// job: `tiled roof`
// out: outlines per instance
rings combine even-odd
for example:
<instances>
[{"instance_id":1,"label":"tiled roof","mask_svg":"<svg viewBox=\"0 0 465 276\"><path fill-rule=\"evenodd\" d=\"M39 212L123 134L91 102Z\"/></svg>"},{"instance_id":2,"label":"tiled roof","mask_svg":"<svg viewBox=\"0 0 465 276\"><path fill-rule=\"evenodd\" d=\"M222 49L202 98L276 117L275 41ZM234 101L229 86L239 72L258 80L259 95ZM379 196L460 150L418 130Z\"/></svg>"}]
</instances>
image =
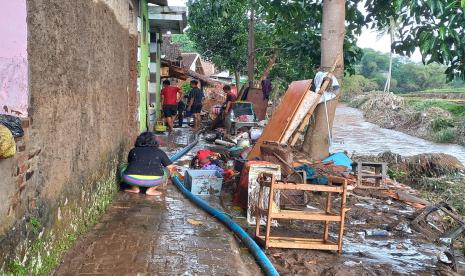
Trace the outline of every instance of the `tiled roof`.
<instances>
[{"instance_id":1,"label":"tiled roof","mask_svg":"<svg viewBox=\"0 0 465 276\"><path fill-rule=\"evenodd\" d=\"M183 67L189 69L193 63L194 63L197 58L199 54L197 53L182 53L181 56L182 54Z\"/></svg>"},{"instance_id":2,"label":"tiled roof","mask_svg":"<svg viewBox=\"0 0 465 276\"><path fill-rule=\"evenodd\" d=\"M176 43L172 43L171 36L172 35L163 35L162 39L163 41L161 47L162 54L166 60L173 61L178 61L182 59L181 52L181 45Z\"/></svg>"}]
</instances>

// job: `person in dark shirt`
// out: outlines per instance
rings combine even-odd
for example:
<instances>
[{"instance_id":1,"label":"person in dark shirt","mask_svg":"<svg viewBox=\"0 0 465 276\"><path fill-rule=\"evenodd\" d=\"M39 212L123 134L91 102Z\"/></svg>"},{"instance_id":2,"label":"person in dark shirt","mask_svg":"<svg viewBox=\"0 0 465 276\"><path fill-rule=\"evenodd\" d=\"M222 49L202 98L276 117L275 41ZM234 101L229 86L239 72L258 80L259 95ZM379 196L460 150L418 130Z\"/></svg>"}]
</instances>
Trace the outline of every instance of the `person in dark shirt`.
<instances>
[{"instance_id":1,"label":"person in dark shirt","mask_svg":"<svg viewBox=\"0 0 465 276\"><path fill-rule=\"evenodd\" d=\"M191 91L189 92L189 96L188 111L192 112L194 119L194 130L199 130L201 122L201 117L202 103L204 96L203 92L198 88L198 81L196 80L192 80L191 83Z\"/></svg>"},{"instance_id":2,"label":"person in dark shirt","mask_svg":"<svg viewBox=\"0 0 465 276\"><path fill-rule=\"evenodd\" d=\"M261 84L262 88L263 96L263 100L269 100L270 95L272 90L272 84L269 78L267 77L266 79L262 80Z\"/></svg>"},{"instance_id":3,"label":"person in dark shirt","mask_svg":"<svg viewBox=\"0 0 465 276\"><path fill-rule=\"evenodd\" d=\"M122 178L124 182L131 186L124 191L134 193L140 193L140 187L146 187L148 188L146 192L147 195L159 195L162 193L156 189L166 183L168 178L165 168L166 168L170 171L176 170L166 153L160 149L154 133L150 132L144 132L138 136L135 143L135 147L128 153L128 166L122 170Z\"/></svg>"},{"instance_id":4,"label":"person in dark shirt","mask_svg":"<svg viewBox=\"0 0 465 276\"><path fill-rule=\"evenodd\" d=\"M226 99L221 108L220 114L217 117L212 123L211 129L213 130L220 126L221 124L224 125L224 121L227 115L231 109L232 108L232 104L236 101L236 96L232 91L231 86L227 85L223 85L223 91L226 95Z\"/></svg>"},{"instance_id":5,"label":"person in dark shirt","mask_svg":"<svg viewBox=\"0 0 465 276\"><path fill-rule=\"evenodd\" d=\"M186 104L185 100L189 99L188 98L187 94L185 97L178 102L177 109L178 115L177 113L178 125L180 127L184 126L183 125L184 116L184 112L186 108Z\"/></svg>"}]
</instances>

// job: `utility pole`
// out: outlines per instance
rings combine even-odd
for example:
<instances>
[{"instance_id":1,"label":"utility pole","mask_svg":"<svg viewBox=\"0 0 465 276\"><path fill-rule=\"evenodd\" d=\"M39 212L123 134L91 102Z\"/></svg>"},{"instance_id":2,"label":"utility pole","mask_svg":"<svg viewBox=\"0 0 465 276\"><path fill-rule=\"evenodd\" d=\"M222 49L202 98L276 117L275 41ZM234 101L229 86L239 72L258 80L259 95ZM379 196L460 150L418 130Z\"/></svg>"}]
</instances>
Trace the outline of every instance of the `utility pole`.
<instances>
[{"instance_id":1,"label":"utility pole","mask_svg":"<svg viewBox=\"0 0 465 276\"><path fill-rule=\"evenodd\" d=\"M249 22L248 43L248 78L249 88L252 88L254 79L255 59L255 10L254 12L255 6L255 0L250 0L250 18Z\"/></svg>"}]
</instances>

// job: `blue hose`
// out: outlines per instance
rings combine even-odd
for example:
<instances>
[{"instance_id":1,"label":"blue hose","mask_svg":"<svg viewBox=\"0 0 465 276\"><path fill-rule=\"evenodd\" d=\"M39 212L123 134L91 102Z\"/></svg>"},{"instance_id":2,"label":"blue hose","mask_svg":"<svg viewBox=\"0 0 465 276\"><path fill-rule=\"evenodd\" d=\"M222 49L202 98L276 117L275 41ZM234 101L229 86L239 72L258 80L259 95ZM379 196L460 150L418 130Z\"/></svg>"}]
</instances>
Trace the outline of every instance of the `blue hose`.
<instances>
[{"instance_id":1,"label":"blue hose","mask_svg":"<svg viewBox=\"0 0 465 276\"><path fill-rule=\"evenodd\" d=\"M228 216L222 212L210 206L202 199L194 195L188 190L185 187L177 176L172 175L171 178L173 183L181 192L185 196L192 201L198 206L223 223L240 238L242 242L246 245L266 275L275 276L279 274L269 259L256 243L240 225L235 222ZM198 138L194 142L174 154L170 158L173 162L180 158L194 147L198 142Z\"/></svg>"}]
</instances>

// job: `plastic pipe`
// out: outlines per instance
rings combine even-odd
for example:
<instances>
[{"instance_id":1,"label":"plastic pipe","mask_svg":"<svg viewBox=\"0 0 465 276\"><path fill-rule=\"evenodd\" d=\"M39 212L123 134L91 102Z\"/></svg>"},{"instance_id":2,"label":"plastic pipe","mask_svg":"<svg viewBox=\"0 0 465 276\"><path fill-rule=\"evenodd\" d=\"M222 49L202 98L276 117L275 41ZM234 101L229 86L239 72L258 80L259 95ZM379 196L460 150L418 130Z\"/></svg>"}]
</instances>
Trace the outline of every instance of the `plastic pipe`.
<instances>
[{"instance_id":1,"label":"plastic pipe","mask_svg":"<svg viewBox=\"0 0 465 276\"><path fill-rule=\"evenodd\" d=\"M191 193L183 184L177 176L173 175L171 177L173 183L181 192L185 196L205 211L220 221L225 225L240 238L250 251L266 275L274 276L278 276L279 274L271 262L263 251L243 228L224 213L208 205L205 201ZM194 142L172 155L170 158L173 163L188 152L198 143L197 137Z\"/></svg>"}]
</instances>

